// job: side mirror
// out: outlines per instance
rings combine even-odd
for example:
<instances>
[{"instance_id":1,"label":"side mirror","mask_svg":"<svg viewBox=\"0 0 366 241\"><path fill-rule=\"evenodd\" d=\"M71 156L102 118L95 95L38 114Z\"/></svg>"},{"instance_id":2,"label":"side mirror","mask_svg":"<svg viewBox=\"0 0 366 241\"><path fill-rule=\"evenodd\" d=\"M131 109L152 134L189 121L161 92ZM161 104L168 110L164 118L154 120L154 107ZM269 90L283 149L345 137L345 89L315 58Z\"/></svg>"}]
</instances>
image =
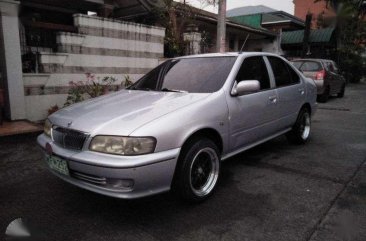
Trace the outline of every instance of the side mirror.
<instances>
[{"instance_id":1,"label":"side mirror","mask_svg":"<svg viewBox=\"0 0 366 241\"><path fill-rule=\"evenodd\" d=\"M236 81L231 92L231 95L236 96L240 96L246 94L257 92L260 90L260 82L257 80L247 80L237 83Z\"/></svg>"}]
</instances>

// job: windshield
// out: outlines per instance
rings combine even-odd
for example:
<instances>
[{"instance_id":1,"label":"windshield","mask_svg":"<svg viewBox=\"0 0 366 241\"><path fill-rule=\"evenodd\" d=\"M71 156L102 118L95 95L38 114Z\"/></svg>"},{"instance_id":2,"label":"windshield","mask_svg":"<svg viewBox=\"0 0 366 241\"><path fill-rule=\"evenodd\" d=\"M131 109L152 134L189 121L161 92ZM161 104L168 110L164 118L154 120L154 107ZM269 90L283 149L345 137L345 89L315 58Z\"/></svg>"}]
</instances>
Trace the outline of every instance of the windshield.
<instances>
[{"instance_id":1,"label":"windshield","mask_svg":"<svg viewBox=\"0 0 366 241\"><path fill-rule=\"evenodd\" d=\"M130 87L127 89L138 90L169 91L180 92L203 93L210 93L218 91L222 87L228 76L234 64L236 57L204 57L202 58L192 58L168 60L157 67L148 73Z\"/></svg>"}]
</instances>

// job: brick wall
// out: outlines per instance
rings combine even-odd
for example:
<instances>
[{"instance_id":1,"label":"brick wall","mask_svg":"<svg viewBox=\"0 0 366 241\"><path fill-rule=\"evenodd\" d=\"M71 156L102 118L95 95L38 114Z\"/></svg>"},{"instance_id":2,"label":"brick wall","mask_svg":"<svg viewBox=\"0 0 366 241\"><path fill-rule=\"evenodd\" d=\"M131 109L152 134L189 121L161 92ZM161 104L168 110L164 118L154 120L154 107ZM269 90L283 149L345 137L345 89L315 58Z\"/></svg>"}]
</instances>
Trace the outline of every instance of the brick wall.
<instances>
[{"instance_id":1,"label":"brick wall","mask_svg":"<svg viewBox=\"0 0 366 241\"><path fill-rule=\"evenodd\" d=\"M316 28L317 19L319 15L324 13L324 17L330 17L335 15L333 11L330 8L328 9L325 1L321 1L316 3L313 2L316 0L294 0L295 8L295 16L300 18L304 20L305 21L307 13L309 12L313 14L312 23L312 28Z\"/></svg>"}]
</instances>

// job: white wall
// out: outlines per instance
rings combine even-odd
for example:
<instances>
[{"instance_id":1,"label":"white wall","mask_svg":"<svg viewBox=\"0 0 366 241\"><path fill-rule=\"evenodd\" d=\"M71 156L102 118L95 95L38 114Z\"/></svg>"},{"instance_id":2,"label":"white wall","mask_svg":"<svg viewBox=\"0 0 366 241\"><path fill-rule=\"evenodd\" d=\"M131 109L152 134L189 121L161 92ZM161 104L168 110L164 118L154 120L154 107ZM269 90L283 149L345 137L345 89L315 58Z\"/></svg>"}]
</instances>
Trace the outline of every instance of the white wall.
<instances>
[{"instance_id":1,"label":"white wall","mask_svg":"<svg viewBox=\"0 0 366 241\"><path fill-rule=\"evenodd\" d=\"M280 35L279 35L273 40L269 40L253 41L255 40L248 41L248 48L245 50L250 51L257 51L257 50L270 53L282 55L283 53L283 51L280 44L281 40Z\"/></svg>"},{"instance_id":2,"label":"white wall","mask_svg":"<svg viewBox=\"0 0 366 241\"><path fill-rule=\"evenodd\" d=\"M10 118L11 120L24 119L26 115L25 110L24 88L22 80L22 70L20 46L19 32L18 23L19 25L18 16L18 12L19 2L10 0L0 0L0 25L1 23L0 31L3 31L0 33L3 44L2 56L0 56L1 65L3 73L3 77L7 84L7 91L9 98Z\"/></svg>"},{"instance_id":3,"label":"white wall","mask_svg":"<svg viewBox=\"0 0 366 241\"><path fill-rule=\"evenodd\" d=\"M23 74L23 79L25 91L26 109L26 113L27 119L34 121L45 119L47 116L47 110L52 106L57 105L61 108L66 100L68 90L70 81L86 80L85 73L93 73L97 79L107 76L112 76L118 80L116 84L122 84L127 74L132 80L136 80L153 68L157 66L164 53L164 44L165 29L157 27L86 15L76 14L74 17L74 25L78 28L78 33L58 32L57 37L58 53L44 52L40 53L41 74Z\"/></svg>"}]
</instances>

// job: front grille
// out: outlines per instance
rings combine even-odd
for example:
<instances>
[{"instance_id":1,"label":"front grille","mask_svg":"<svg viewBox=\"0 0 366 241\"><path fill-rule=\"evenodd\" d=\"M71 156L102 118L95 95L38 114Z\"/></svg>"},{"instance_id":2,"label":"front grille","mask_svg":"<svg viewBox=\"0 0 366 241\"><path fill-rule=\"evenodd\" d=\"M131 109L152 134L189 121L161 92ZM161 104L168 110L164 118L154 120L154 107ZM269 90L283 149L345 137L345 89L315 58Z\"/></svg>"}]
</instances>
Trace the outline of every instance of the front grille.
<instances>
[{"instance_id":1,"label":"front grille","mask_svg":"<svg viewBox=\"0 0 366 241\"><path fill-rule=\"evenodd\" d=\"M52 132L52 136L55 143L64 148L68 149L81 150L87 137L87 135L81 132L64 128L62 127L53 127Z\"/></svg>"}]
</instances>

